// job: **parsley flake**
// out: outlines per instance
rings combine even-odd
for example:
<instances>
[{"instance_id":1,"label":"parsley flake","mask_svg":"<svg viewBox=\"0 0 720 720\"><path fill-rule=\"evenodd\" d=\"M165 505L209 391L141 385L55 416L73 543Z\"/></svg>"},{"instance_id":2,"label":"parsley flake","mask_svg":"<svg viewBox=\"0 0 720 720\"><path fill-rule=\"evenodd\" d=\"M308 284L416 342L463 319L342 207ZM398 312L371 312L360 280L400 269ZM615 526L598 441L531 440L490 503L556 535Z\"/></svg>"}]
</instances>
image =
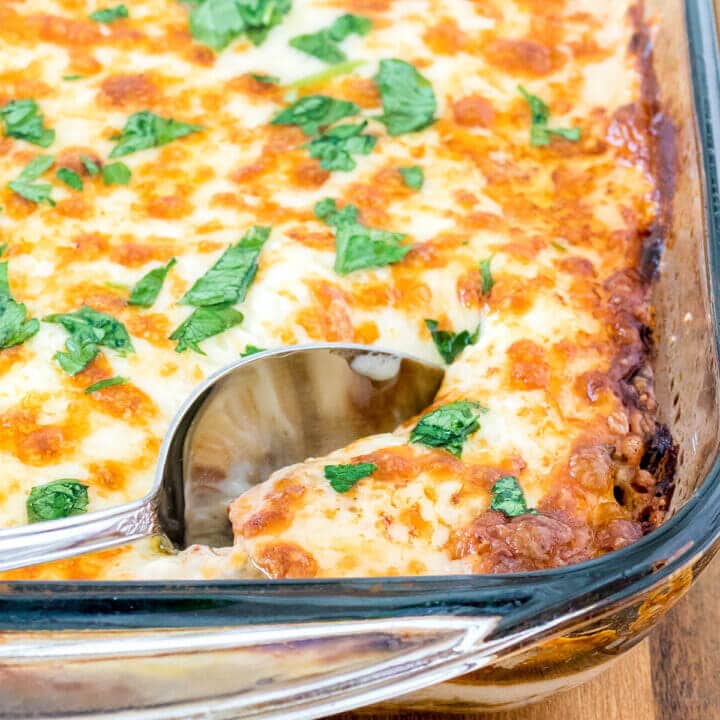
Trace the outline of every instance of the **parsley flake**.
<instances>
[{"instance_id":1,"label":"parsley flake","mask_svg":"<svg viewBox=\"0 0 720 720\"><path fill-rule=\"evenodd\" d=\"M470 401L455 401L439 407L422 417L412 431L410 437L410 442L422 444L431 447L443 448L457 457L461 457L463 446L468 437L480 428L479 420L480 414L487 411L479 403Z\"/></svg>"},{"instance_id":2,"label":"parsley flake","mask_svg":"<svg viewBox=\"0 0 720 720\"><path fill-rule=\"evenodd\" d=\"M55 131L44 127L44 119L35 100L31 99L13 100L0 108L0 115L5 127L5 134L10 137L21 139L44 148L50 147L55 138Z\"/></svg>"},{"instance_id":3,"label":"parsley flake","mask_svg":"<svg viewBox=\"0 0 720 720\"><path fill-rule=\"evenodd\" d=\"M85 389L84 393L89 395L100 390L110 387L116 386L127 382L127 378L118 376L104 379L97 382Z\"/></svg>"},{"instance_id":4,"label":"parsley flake","mask_svg":"<svg viewBox=\"0 0 720 720\"><path fill-rule=\"evenodd\" d=\"M83 191L83 183L79 174L70 168L62 167L56 171L56 177L72 189L79 191Z\"/></svg>"},{"instance_id":5,"label":"parsley flake","mask_svg":"<svg viewBox=\"0 0 720 720\"><path fill-rule=\"evenodd\" d=\"M380 62L379 71L373 78L380 92L384 113L377 119L384 124L391 136L423 130L434 123L437 106L435 95L431 83L419 73L413 65L399 59L385 59Z\"/></svg>"},{"instance_id":6,"label":"parsley flake","mask_svg":"<svg viewBox=\"0 0 720 720\"><path fill-rule=\"evenodd\" d=\"M439 353L447 364L451 364L462 351L465 348L476 343L479 336L480 326L471 334L469 330L464 330L458 333L437 329L439 324L436 320L429 319L425 319L425 324L431 334L432 338Z\"/></svg>"},{"instance_id":7,"label":"parsley flake","mask_svg":"<svg viewBox=\"0 0 720 720\"><path fill-rule=\"evenodd\" d=\"M548 126L550 111L548 105L540 98L530 93L522 86L518 86L519 91L528 104L531 112L530 143L533 146L547 146L550 142L551 135L561 136L567 140L575 142L579 140L581 135L581 128L552 128Z\"/></svg>"},{"instance_id":8,"label":"parsley flake","mask_svg":"<svg viewBox=\"0 0 720 720\"><path fill-rule=\"evenodd\" d=\"M496 511L502 512L509 517L514 517L532 512L535 512L528 509L524 493L516 477L508 475L500 478L494 483L491 492L492 498L490 508Z\"/></svg>"},{"instance_id":9,"label":"parsley flake","mask_svg":"<svg viewBox=\"0 0 720 720\"><path fill-rule=\"evenodd\" d=\"M326 465L324 468L324 475L334 490L339 493L344 493L348 491L360 480L371 475L377 468L376 464L368 463L358 463L355 464Z\"/></svg>"},{"instance_id":10,"label":"parsley flake","mask_svg":"<svg viewBox=\"0 0 720 720\"><path fill-rule=\"evenodd\" d=\"M185 294L179 302L185 305L192 305L197 307L224 304L232 304L244 301L248 290L258 270L258 259L263 246L270 234L271 229L267 227L253 226L239 242L229 247L218 260Z\"/></svg>"},{"instance_id":11,"label":"parsley flake","mask_svg":"<svg viewBox=\"0 0 720 720\"><path fill-rule=\"evenodd\" d=\"M264 74L250 73L250 77L251 77L258 82L264 84L270 84L275 85L280 84L280 78L276 76L268 75Z\"/></svg>"},{"instance_id":12,"label":"parsley flake","mask_svg":"<svg viewBox=\"0 0 720 720\"><path fill-rule=\"evenodd\" d=\"M8 279L8 263L3 261L0 265L0 350L21 344L36 334L39 329L39 321L35 319L27 319L27 310L25 305L14 300L11 294Z\"/></svg>"},{"instance_id":13,"label":"parsley flake","mask_svg":"<svg viewBox=\"0 0 720 720\"><path fill-rule=\"evenodd\" d=\"M192 38L216 51L224 49L234 40L244 34L255 45L261 45L271 29L280 23L291 8L291 0L201 0L191 9L189 21Z\"/></svg>"},{"instance_id":14,"label":"parsley flake","mask_svg":"<svg viewBox=\"0 0 720 720\"><path fill-rule=\"evenodd\" d=\"M159 116L148 110L133 113L128 119L121 133L111 138L118 141L108 157L121 157L142 150L162 146L187 135L204 130L202 126L190 124Z\"/></svg>"},{"instance_id":15,"label":"parsley flake","mask_svg":"<svg viewBox=\"0 0 720 720\"><path fill-rule=\"evenodd\" d=\"M492 289L495 283L491 271L491 264L493 257L492 255L480 261L479 266L481 281L481 290L483 295L487 295Z\"/></svg>"},{"instance_id":16,"label":"parsley flake","mask_svg":"<svg viewBox=\"0 0 720 720\"><path fill-rule=\"evenodd\" d=\"M36 157L24 168L16 179L8 183L8 186L12 191L30 201L37 203L46 202L52 206L56 205L51 196L52 190L52 186L47 183L37 183L35 182L45 171L51 167L54 162L54 157L48 155Z\"/></svg>"},{"instance_id":17,"label":"parsley flake","mask_svg":"<svg viewBox=\"0 0 720 720\"><path fill-rule=\"evenodd\" d=\"M211 306L197 307L189 317L170 335L169 339L177 341L175 351L179 353L191 349L200 354L205 355L204 351L198 345L204 340L224 332L229 329L240 324L243 320L243 314L233 308L228 304Z\"/></svg>"},{"instance_id":18,"label":"parsley flake","mask_svg":"<svg viewBox=\"0 0 720 720\"><path fill-rule=\"evenodd\" d=\"M128 10L124 4L120 4L116 6L98 10L89 15L90 19L100 23L110 23L118 19L124 18L128 18L129 16Z\"/></svg>"},{"instance_id":19,"label":"parsley flake","mask_svg":"<svg viewBox=\"0 0 720 720\"><path fill-rule=\"evenodd\" d=\"M108 186L113 185L125 185L129 184L131 177L131 172L127 165L120 161L119 161L102 166L102 175L103 183Z\"/></svg>"},{"instance_id":20,"label":"parsley flake","mask_svg":"<svg viewBox=\"0 0 720 720\"><path fill-rule=\"evenodd\" d=\"M176 259L172 257L166 265L152 269L141 278L134 287L128 300L129 305L137 306L147 308L151 307L155 302L161 290L166 277L169 271L176 263Z\"/></svg>"},{"instance_id":21,"label":"parsley flake","mask_svg":"<svg viewBox=\"0 0 720 720\"><path fill-rule=\"evenodd\" d=\"M409 166L407 167L400 167L398 169L407 187L414 190L419 190L422 188L424 181L424 174L423 169L419 166Z\"/></svg>"},{"instance_id":22,"label":"parsley flake","mask_svg":"<svg viewBox=\"0 0 720 720\"><path fill-rule=\"evenodd\" d=\"M30 523L59 519L87 512L88 506L88 497L87 486L77 480L71 479L59 479L43 485L37 486L32 488L26 502L27 517Z\"/></svg>"},{"instance_id":23,"label":"parsley flake","mask_svg":"<svg viewBox=\"0 0 720 720\"><path fill-rule=\"evenodd\" d=\"M89 157L85 155L81 155L80 160L89 176L93 177L100 173L100 166Z\"/></svg>"},{"instance_id":24,"label":"parsley flake","mask_svg":"<svg viewBox=\"0 0 720 720\"><path fill-rule=\"evenodd\" d=\"M244 351L239 355L242 357L246 357L262 352L266 351L266 348L262 348L251 344L247 344Z\"/></svg>"},{"instance_id":25,"label":"parsley flake","mask_svg":"<svg viewBox=\"0 0 720 720\"><path fill-rule=\"evenodd\" d=\"M124 325L111 315L97 311L84 305L81 309L70 313L49 315L42 319L46 322L62 325L69 334L65 346L65 351L58 351L54 358L65 372L71 375L76 375L86 367L98 354L101 345L116 350L122 357L135 351L129 335Z\"/></svg>"},{"instance_id":26,"label":"parsley flake","mask_svg":"<svg viewBox=\"0 0 720 720\"><path fill-rule=\"evenodd\" d=\"M308 145L311 157L319 159L322 169L348 171L353 170L357 164L351 155L369 155L378 140L376 136L363 134L367 121L357 124L345 124L335 126L311 141Z\"/></svg>"},{"instance_id":27,"label":"parsley flake","mask_svg":"<svg viewBox=\"0 0 720 720\"><path fill-rule=\"evenodd\" d=\"M301 128L307 136L312 136L318 133L321 127L328 126L345 117L357 115L360 110L359 106L352 102L337 99L323 95L311 95L300 99L274 116L271 123L275 125L295 125Z\"/></svg>"},{"instance_id":28,"label":"parsley flake","mask_svg":"<svg viewBox=\"0 0 720 720\"><path fill-rule=\"evenodd\" d=\"M337 45L353 33L362 36L368 33L372 27L372 21L367 18L347 13L337 18L330 26L315 33L299 35L291 39L289 43L294 48L330 64L337 64L346 60L346 54Z\"/></svg>"},{"instance_id":29,"label":"parsley flake","mask_svg":"<svg viewBox=\"0 0 720 720\"><path fill-rule=\"evenodd\" d=\"M401 261L411 248L400 244L407 235L378 229L368 228L357 222L357 208L351 204L338 211L334 200L327 198L315 204L315 215L336 229L336 258L334 268L336 272L343 275L362 269L380 267Z\"/></svg>"}]
</instances>

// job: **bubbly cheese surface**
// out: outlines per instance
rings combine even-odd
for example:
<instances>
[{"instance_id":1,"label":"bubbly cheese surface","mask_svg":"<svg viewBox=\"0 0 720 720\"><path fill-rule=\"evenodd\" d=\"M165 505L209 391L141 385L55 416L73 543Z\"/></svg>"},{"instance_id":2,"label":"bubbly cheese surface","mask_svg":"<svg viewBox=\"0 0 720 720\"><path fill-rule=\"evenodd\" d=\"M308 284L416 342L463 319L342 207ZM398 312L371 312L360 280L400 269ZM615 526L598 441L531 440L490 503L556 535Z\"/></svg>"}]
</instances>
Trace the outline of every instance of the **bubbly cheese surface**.
<instances>
[{"instance_id":1,"label":"bubbly cheese surface","mask_svg":"<svg viewBox=\"0 0 720 720\"><path fill-rule=\"evenodd\" d=\"M151 486L160 444L174 412L205 376L237 359L249 344L264 348L318 341L347 341L396 348L439 363L440 357L425 320L455 332L480 328L479 338L453 361L433 407L464 399L487 409L458 456L408 440L417 418L391 434L362 439L330 456L287 468L239 498L230 510L238 545L232 550L191 549L168 557L154 540L5 574L14 578L231 577L260 572L272 577L429 574L536 569L583 560L629 543L662 520L664 498L645 454L656 429L646 345L650 317L646 280L636 270L644 239L659 213L643 75L640 19L623 0L293 0L292 7L258 47L242 36L217 53L191 37L188 4L171 0L139 0L127 4L129 17L101 24L88 16L106 5L82 0L7 0L0 4L0 104L32 97L57 137L47 149L7 135L0 138L0 232L12 295L35 319L88 306L122 321L136 351L123 355L106 346L83 371L71 377L54 358L69 336L62 326L45 322L30 340L0 352L0 526L24 524L30 489L63 477L87 484L90 512L140 498ZM169 336L193 311L178 301L230 246L256 224L272 228L245 300L235 305L243 322L180 354ZM292 101L316 93L354 102L361 112L336 124L366 120L377 145L349 171L323 169L306 146L310 139L297 127L270 123ZM404 234L409 251L399 262L340 275L335 269L335 231L312 212L324 197L356 205L363 225ZM424 129L392 136L380 121L381 99L374 77L382 59L410 62L431 84L437 103L434 122ZM133 173L128 185L109 185L87 172L82 157L104 166L128 117L143 110L203 128L161 146L118 157ZM350 61L343 72L288 45L292 37L321 30L347 11L372 20L370 31L339 43ZM51 182L54 205L29 201L6 186L34 157L52 154L55 163L37 182ZM547 102L552 128L580 128L579 141L553 135L544 147L530 144L531 111L518 85ZM495 480L515 476L533 513L511 519L489 509ZM142 276L176 258L152 308L128 305L131 290ZM326 464L371 463L378 469L343 494L323 477ZM425 177L421 189L409 188L398 168L421 166ZM84 181L81 192L64 185L54 174L63 167L75 170ZM89 385L117 375L127 381L86 395ZM479 262L490 259L493 288L484 291Z\"/></svg>"}]
</instances>

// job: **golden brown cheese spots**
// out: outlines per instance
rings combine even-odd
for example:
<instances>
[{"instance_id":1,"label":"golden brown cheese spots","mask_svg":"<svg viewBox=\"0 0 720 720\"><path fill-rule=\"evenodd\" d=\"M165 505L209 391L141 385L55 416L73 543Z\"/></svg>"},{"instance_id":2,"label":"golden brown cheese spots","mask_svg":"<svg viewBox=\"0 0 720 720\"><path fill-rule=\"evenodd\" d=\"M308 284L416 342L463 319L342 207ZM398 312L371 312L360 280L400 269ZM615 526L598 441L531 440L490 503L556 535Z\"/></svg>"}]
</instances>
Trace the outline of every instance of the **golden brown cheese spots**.
<instances>
[{"instance_id":1,"label":"golden brown cheese spots","mask_svg":"<svg viewBox=\"0 0 720 720\"><path fill-rule=\"evenodd\" d=\"M546 360L545 350L534 341L526 339L515 342L508 349L508 356L511 364L510 369L510 383L513 388L523 390L534 390L547 388L550 381L551 369Z\"/></svg>"},{"instance_id":2,"label":"golden brown cheese spots","mask_svg":"<svg viewBox=\"0 0 720 720\"><path fill-rule=\"evenodd\" d=\"M167 348L172 346L172 342L168 338L172 332L173 328L167 316L160 313L155 313L143 312L139 311L133 312L129 312L124 317L124 322L128 331L132 336L141 338L149 342L158 347Z\"/></svg>"},{"instance_id":3,"label":"golden brown cheese spots","mask_svg":"<svg viewBox=\"0 0 720 720\"><path fill-rule=\"evenodd\" d=\"M543 44L534 40L505 38L491 41L484 47L484 54L488 62L495 67L504 71L509 74L522 77L535 76L545 76L558 69L563 64L563 56Z\"/></svg>"},{"instance_id":4,"label":"golden brown cheese spots","mask_svg":"<svg viewBox=\"0 0 720 720\"><path fill-rule=\"evenodd\" d=\"M169 195L152 195L147 198L141 209L143 213L152 218L171 220L176 220L186 217L192 213L194 209L194 205L189 200L185 192L179 189L179 192Z\"/></svg>"},{"instance_id":5,"label":"golden brown cheese spots","mask_svg":"<svg viewBox=\"0 0 720 720\"><path fill-rule=\"evenodd\" d=\"M292 166L290 177L294 185L302 189L322 186L330 178L330 172L321 168L319 160L311 158L306 160L300 160Z\"/></svg>"},{"instance_id":6,"label":"golden brown cheese spots","mask_svg":"<svg viewBox=\"0 0 720 720\"><path fill-rule=\"evenodd\" d=\"M337 84L338 90L338 96L355 103L364 109L371 109L379 107L381 103L380 95L376 84L368 78L363 78L351 75L341 79Z\"/></svg>"},{"instance_id":7,"label":"golden brown cheese spots","mask_svg":"<svg viewBox=\"0 0 720 720\"><path fill-rule=\"evenodd\" d=\"M146 74L121 74L107 77L100 86L99 100L100 104L108 107L125 109L129 108L142 109L155 104L160 97L159 89L153 80Z\"/></svg>"},{"instance_id":8,"label":"golden brown cheese spots","mask_svg":"<svg viewBox=\"0 0 720 720\"><path fill-rule=\"evenodd\" d=\"M116 548L90 553L73 558L52 562L0 573L0 580L8 581L17 580L96 580L100 578L107 577L109 568L120 561L124 556L128 556L132 550L131 546L123 546Z\"/></svg>"},{"instance_id":9,"label":"golden brown cheese spots","mask_svg":"<svg viewBox=\"0 0 720 720\"><path fill-rule=\"evenodd\" d=\"M446 17L441 19L438 23L432 26L425 31L423 38L430 50L440 55L453 55L462 50L467 40L466 36L457 23L455 19Z\"/></svg>"},{"instance_id":10,"label":"golden brown cheese spots","mask_svg":"<svg viewBox=\"0 0 720 720\"><path fill-rule=\"evenodd\" d=\"M6 373L19 362L27 360L31 354L24 345L17 345L12 347L0 350L0 377Z\"/></svg>"},{"instance_id":11,"label":"golden brown cheese spots","mask_svg":"<svg viewBox=\"0 0 720 720\"><path fill-rule=\"evenodd\" d=\"M470 95L453 102L452 107L452 113L454 121L460 125L471 127L490 127L494 121L495 115L494 109L490 101L479 95Z\"/></svg>"},{"instance_id":12,"label":"golden brown cheese spots","mask_svg":"<svg viewBox=\"0 0 720 720\"><path fill-rule=\"evenodd\" d=\"M277 579L310 578L316 577L318 573L318 565L314 557L296 543L286 542L268 543L261 547L254 556L254 563L271 578Z\"/></svg>"},{"instance_id":13,"label":"golden brown cheese spots","mask_svg":"<svg viewBox=\"0 0 720 720\"><path fill-rule=\"evenodd\" d=\"M313 306L305 308L298 313L297 320L311 338L321 340L336 342L352 342L354 338L354 330L347 298L344 292L336 285L323 281L307 281L315 301Z\"/></svg>"},{"instance_id":14,"label":"golden brown cheese spots","mask_svg":"<svg viewBox=\"0 0 720 720\"><path fill-rule=\"evenodd\" d=\"M300 507L305 491L305 487L291 478L286 478L277 484L275 490L265 498L263 509L252 516L247 520L243 522L240 528L240 534L246 538L261 534L267 534L278 533L286 529L291 524L293 511ZM231 522L236 517L231 510Z\"/></svg>"},{"instance_id":15,"label":"golden brown cheese spots","mask_svg":"<svg viewBox=\"0 0 720 720\"><path fill-rule=\"evenodd\" d=\"M335 236L331 231L327 230L318 231L305 226L294 226L285 231L287 236L299 243L309 248L325 251L333 251L335 248Z\"/></svg>"}]
</instances>

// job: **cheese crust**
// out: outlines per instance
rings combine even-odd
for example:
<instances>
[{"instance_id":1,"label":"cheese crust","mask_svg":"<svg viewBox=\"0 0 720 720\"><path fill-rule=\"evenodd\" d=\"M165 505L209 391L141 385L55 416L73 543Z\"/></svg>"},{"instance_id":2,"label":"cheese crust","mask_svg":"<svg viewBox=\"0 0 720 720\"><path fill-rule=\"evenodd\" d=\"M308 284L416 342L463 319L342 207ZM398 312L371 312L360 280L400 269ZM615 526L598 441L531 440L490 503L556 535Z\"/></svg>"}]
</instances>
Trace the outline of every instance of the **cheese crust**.
<instances>
[{"instance_id":1,"label":"cheese crust","mask_svg":"<svg viewBox=\"0 0 720 720\"><path fill-rule=\"evenodd\" d=\"M648 89L647 32L638 8L620 0L294 0L290 11L258 47L242 36L218 53L192 39L187 5L173 0L139 0L129 5L129 17L102 24L88 17L103 5L84 0L13 0L0 4L0 104L32 97L57 137L47 151L14 137L0 137L0 169L9 182L38 154L52 154L53 206L28 200L2 184L0 226L12 295L35 319L88 306L122 321L136 351L124 356L105 347L80 374L67 375L53 358L68 338L62 326L44 322L32 339L0 352L0 526L25 524L29 490L62 477L87 484L91 512L143 497L151 485L162 436L183 399L209 374L237 359L249 344L264 348L318 341L372 343L441 361L425 320L454 331L482 329L450 366L433 408L459 400L477 401L487 410L459 456L409 441L417 418L391 434L362 439L329 456L286 468L239 498L230 509L237 545L222 552L196 546L176 556L165 555L155 540L12 572L4 578L65 579L268 576L274 578L503 572L548 568L589 559L634 541L663 521L672 479L672 442L656 421L649 358L652 320L645 249L663 235L664 205L652 122L658 101ZM252 226L272 227L246 298L238 305L243 322L202 342L203 353L177 351L169 336L193 310L178 300ZM349 171L327 170L310 155L302 129L270 122L292 99L320 93L357 104L377 145ZM356 205L363 225L404 234L409 251L399 262L340 275L335 269L335 231L312 212L324 197ZM437 101L436 120L422 130L392 136L378 120L382 103L374 77L381 59L409 61L431 84ZM133 174L128 185L108 185L88 173L83 157L103 167L128 117L144 109L203 129L122 158ZM324 79L327 64L288 45L292 37L321 30L347 11L371 19L372 29L340 43L347 57L362 63ZM553 127L580 128L579 141L553 135L544 147L530 144L530 111L518 85L547 102ZM493 484L508 474L516 478L533 513L511 518L490 508ZM152 308L129 305L130 290L144 274L176 258ZM326 464L371 463L377 470L341 494L323 477ZM408 186L398 168L421 166L425 178L420 190ZM76 170L84 184L80 192L56 180L56 169ZM91 384L117 375L127 381L86 395ZM493 287L484 288L479 262L491 258Z\"/></svg>"}]
</instances>

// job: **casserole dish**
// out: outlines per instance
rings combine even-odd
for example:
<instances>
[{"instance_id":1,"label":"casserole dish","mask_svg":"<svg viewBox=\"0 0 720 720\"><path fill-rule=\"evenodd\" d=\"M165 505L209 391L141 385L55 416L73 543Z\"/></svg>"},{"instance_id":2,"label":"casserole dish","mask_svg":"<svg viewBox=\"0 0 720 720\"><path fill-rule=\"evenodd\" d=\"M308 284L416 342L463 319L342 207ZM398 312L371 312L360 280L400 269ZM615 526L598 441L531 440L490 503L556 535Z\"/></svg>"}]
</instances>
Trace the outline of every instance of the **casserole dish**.
<instances>
[{"instance_id":1,"label":"casserole dish","mask_svg":"<svg viewBox=\"0 0 720 720\"><path fill-rule=\"evenodd\" d=\"M715 22L711 3L701 0L648 2L646 14L660 18L654 60L666 108L677 127L679 165L672 230L655 296L657 339L657 397L679 446L679 465L671 518L654 533L614 554L564 569L502 576L370 580L185 583L4 583L1 588L3 644L0 648L0 707L5 718L120 715L139 718L244 717L315 717L383 700L407 707L455 710L522 703L580 681L641 639L651 626L686 590L717 548L720 501L720 464L718 460L717 350L719 273L717 249L720 203L715 153L720 125L719 69Z\"/></svg>"}]
</instances>

